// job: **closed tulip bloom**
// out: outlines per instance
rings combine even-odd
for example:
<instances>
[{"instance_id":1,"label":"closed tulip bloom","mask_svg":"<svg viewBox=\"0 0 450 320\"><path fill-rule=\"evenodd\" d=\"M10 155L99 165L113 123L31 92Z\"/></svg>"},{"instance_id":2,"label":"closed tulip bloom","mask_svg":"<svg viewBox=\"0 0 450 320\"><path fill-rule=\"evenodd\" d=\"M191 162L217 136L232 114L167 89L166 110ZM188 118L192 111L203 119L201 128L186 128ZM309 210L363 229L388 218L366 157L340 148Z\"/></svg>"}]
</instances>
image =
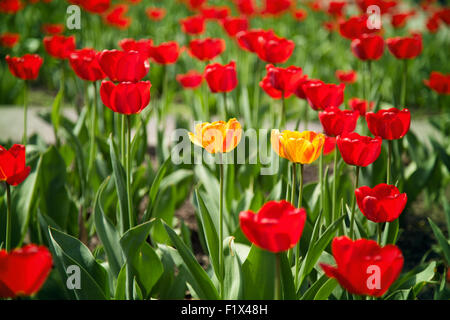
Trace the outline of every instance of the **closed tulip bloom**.
<instances>
[{"instance_id":1,"label":"closed tulip bloom","mask_svg":"<svg viewBox=\"0 0 450 320\"><path fill-rule=\"evenodd\" d=\"M341 135L337 136L336 142L343 159L347 164L356 166L365 167L373 163L379 156L381 151L382 141L382 137L377 137L373 138L366 136L362 136L355 132L345 133Z\"/></svg>"},{"instance_id":2,"label":"closed tulip bloom","mask_svg":"<svg viewBox=\"0 0 450 320\"><path fill-rule=\"evenodd\" d=\"M360 8L363 12L367 12L368 8L371 6L376 6L379 8L380 12L382 15L387 13L391 11L392 9L396 7L399 2L396 0L357 0L356 3Z\"/></svg>"},{"instance_id":3,"label":"closed tulip bloom","mask_svg":"<svg viewBox=\"0 0 450 320\"><path fill-rule=\"evenodd\" d=\"M422 41L422 36L419 34L415 34L409 37L396 37L387 39L386 41L389 51L398 59L412 59L416 57L421 53L423 48Z\"/></svg>"},{"instance_id":4,"label":"closed tulip bloom","mask_svg":"<svg viewBox=\"0 0 450 320\"><path fill-rule=\"evenodd\" d=\"M166 14L166 10L164 8L150 7L145 10L147 17L151 20L155 21L159 21L163 19Z\"/></svg>"},{"instance_id":5,"label":"closed tulip bloom","mask_svg":"<svg viewBox=\"0 0 450 320\"><path fill-rule=\"evenodd\" d=\"M373 33L380 30L374 29L369 29L367 26L368 17L364 15L362 16L355 16L343 21L339 22L339 32L341 35L343 37L351 40L359 38L364 34L368 34Z\"/></svg>"},{"instance_id":6,"label":"closed tulip bloom","mask_svg":"<svg viewBox=\"0 0 450 320\"><path fill-rule=\"evenodd\" d=\"M26 161L25 146L17 144L14 144L8 151L0 145L0 181L5 181L8 185L16 186L23 182L28 176L30 172L31 168L28 166L26 166Z\"/></svg>"},{"instance_id":7,"label":"closed tulip bloom","mask_svg":"<svg viewBox=\"0 0 450 320\"><path fill-rule=\"evenodd\" d=\"M50 35L54 35L61 34L64 30L64 25L62 24L43 24L42 28L43 32Z\"/></svg>"},{"instance_id":8,"label":"closed tulip bloom","mask_svg":"<svg viewBox=\"0 0 450 320\"><path fill-rule=\"evenodd\" d=\"M365 116L367 112L372 110L374 106L374 102L372 100L369 104L366 100L354 97L348 100L348 104L351 110L358 111L359 115L363 117L365 117Z\"/></svg>"},{"instance_id":9,"label":"closed tulip bloom","mask_svg":"<svg viewBox=\"0 0 450 320\"><path fill-rule=\"evenodd\" d=\"M306 219L306 210L302 208L296 208L290 203L284 200L279 201L270 201L264 204L257 214L250 210L239 213L239 218L241 230L250 242L263 249L271 252L276 253L288 250L294 247L299 241L301 237Z\"/></svg>"},{"instance_id":10,"label":"closed tulip bloom","mask_svg":"<svg viewBox=\"0 0 450 320\"><path fill-rule=\"evenodd\" d=\"M267 73L263 80L261 81L260 86L271 96L275 98L288 97L296 90L299 81L301 81L304 77L301 67L291 66L286 68L276 67L269 63L266 67Z\"/></svg>"},{"instance_id":11,"label":"closed tulip bloom","mask_svg":"<svg viewBox=\"0 0 450 320\"><path fill-rule=\"evenodd\" d=\"M292 41L287 39L276 37L272 37L274 38L267 39L260 42L260 46L257 49L256 53L260 59L266 62L274 64L285 63L289 59L293 52L296 44Z\"/></svg>"},{"instance_id":12,"label":"closed tulip bloom","mask_svg":"<svg viewBox=\"0 0 450 320\"><path fill-rule=\"evenodd\" d=\"M150 49L150 58L155 62L159 64L171 64L175 63L178 59L180 52L179 44L175 41L169 41L171 42L166 42L156 46L152 46Z\"/></svg>"},{"instance_id":13,"label":"closed tulip bloom","mask_svg":"<svg viewBox=\"0 0 450 320\"><path fill-rule=\"evenodd\" d=\"M323 154L326 155L330 154L331 153L335 150L336 146L336 138L334 137L325 136L325 141L323 149Z\"/></svg>"},{"instance_id":14,"label":"closed tulip bloom","mask_svg":"<svg viewBox=\"0 0 450 320\"><path fill-rule=\"evenodd\" d=\"M122 51L113 49L115 50L104 50L98 53L97 56L98 61L103 71L111 81L120 82L135 82L139 81L146 76L149 70L150 66L146 56L143 55L136 51Z\"/></svg>"},{"instance_id":15,"label":"closed tulip bloom","mask_svg":"<svg viewBox=\"0 0 450 320\"><path fill-rule=\"evenodd\" d=\"M85 1L80 1L80 3L85 10L91 13L93 13L100 14L105 12L110 8L111 4L111 0L83 0Z\"/></svg>"},{"instance_id":16,"label":"closed tulip bloom","mask_svg":"<svg viewBox=\"0 0 450 320\"><path fill-rule=\"evenodd\" d=\"M29 244L21 248L15 249L10 252L6 252L6 250L0 250L0 298L14 298L22 296L30 296L38 292L46 280L52 268L53 263L51 254L46 247L33 244Z\"/></svg>"},{"instance_id":17,"label":"closed tulip bloom","mask_svg":"<svg viewBox=\"0 0 450 320\"><path fill-rule=\"evenodd\" d=\"M297 83L297 86L295 90L294 89L294 93L298 98L306 100L307 99L306 94L304 88L312 84L321 84L324 82L318 79L309 79L307 75L304 75L301 80Z\"/></svg>"},{"instance_id":18,"label":"closed tulip bloom","mask_svg":"<svg viewBox=\"0 0 450 320\"><path fill-rule=\"evenodd\" d=\"M449 95L450 93L450 74L444 74L439 72L433 71L430 75L429 79L426 79L422 82L431 89L439 94L444 94Z\"/></svg>"},{"instance_id":19,"label":"closed tulip bloom","mask_svg":"<svg viewBox=\"0 0 450 320\"><path fill-rule=\"evenodd\" d=\"M0 46L2 46L8 48L12 48L18 43L20 38L20 34L6 32L0 35Z\"/></svg>"},{"instance_id":20,"label":"closed tulip bloom","mask_svg":"<svg viewBox=\"0 0 450 320\"><path fill-rule=\"evenodd\" d=\"M351 84L355 83L357 79L357 72L353 70L346 71L342 70L337 70L335 73L336 78L342 83Z\"/></svg>"},{"instance_id":21,"label":"closed tulip bloom","mask_svg":"<svg viewBox=\"0 0 450 320\"><path fill-rule=\"evenodd\" d=\"M97 59L97 54L95 50L88 48L84 48L86 49L77 50L71 53L69 57L69 61L72 68L79 78L88 81L95 81L105 79L107 75L103 72Z\"/></svg>"},{"instance_id":22,"label":"closed tulip bloom","mask_svg":"<svg viewBox=\"0 0 450 320\"><path fill-rule=\"evenodd\" d=\"M115 27L119 29L127 29L131 23L131 18L127 17L126 14L127 13L129 9L128 5L124 4L120 4L111 8L111 9L104 17L104 19L105 23L111 26Z\"/></svg>"},{"instance_id":23,"label":"closed tulip bloom","mask_svg":"<svg viewBox=\"0 0 450 320\"><path fill-rule=\"evenodd\" d=\"M433 14L428 18L426 22L426 26L427 30L431 33L435 33L438 31L441 24L439 16L437 14Z\"/></svg>"},{"instance_id":24,"label":"closed tulip bloom","mask_svg":"<svg viewBox=\"0 0 450 320\"><path fill-rule=\"evenodd\" d=\"M210 64L206 66L204 72L204 76L206 80L211 91L215 93L220 92L227 92L231 91L235 89L238 83L236 69L236 65L234 61L232 61L228 64L222 65L218 63Z\"/></svg>"},{"instance_id":25,"label":"closed tulip bloom","mask_svg":"<svg viewBox=\"0 0 450 320\"><path fill-rule=\"evenodd\" d=\"M377 113L369 112L366 115L366 121L369 129L371 133L375 136L379 136L387 140L393 140L402 138L409 131L411 119L410 112L407 108L400 110L396 108L389 108L391 109L379 110Z\"/></svg>"},{"instance_id":26,"label":"closed tulip bloom","mask_svg":"<svg viewBox=\"0 0 450 320\"><path fill-rule=\"evenodd\" d=\"M369 35L365 34L359 38L352 40L351 45L351 49L353 54L359 59L364 61L369 60L376 60L380 59L383 54L384 50L384 41L382 37L377 35Z\"/></svg>"},{"instance_id":27,"label":"closed tulip bloom","mask_svg":"<svg viewBox=\"0 0 450 320\"><path fill-rule=\"evenodd\" d=\"M406 193L400 193L396 186L382 183L377 185L373 189L367 186L363 186L355 190L355 194L358 206L360 210L367 219L376 223L391 222L398 218L406 206L407 201L407 197Z\"/></svg>"},{"instance_id":28,"label":"closed tulip bloom","mask_svg":"<svg viewBox=\"0 0 450 320\"><path fill-rule=\"evenodd\" d=\"M238 32L244 31L248 29L249 25L248 19L244 17L226 17L226 18L222 20L222 25L224 29L230 37L235 37Z\"/></svg>"},{"instance_id":29,"label":"closed tulip bloom","mask_svg":"<svg viewBox=\"0 0 450 320\"><path fill-rule=\"evenodd\" d=\"M342 12L347 3L346 1L330 1L328 6L327 13L333 16L337 17L341 17L343 14L343 12Z\"/></svg>"},{"instance_id":30,"label":"closed tulip bloom","mask_svg":"<svg viewBox=\"0 0 450 320\"><path fill-rule=\"evenodd\" d=\"M295 131L285 130L280 133L279 130L274 129L271 133L271 142L272 148L279 156L288 160L294 163L309 164L315 161L319 156L322 151L325 141L325 135L323 134L312 131L305 131L301 132Z\"/></svg>"},{"instance_id":31,"label":"closed tulip bloom","mask_svg":"<svg viewBox=\"0 0 450 320\"><path fill-rule=\"evenodd\" d=\"M18 78L25 80L35 80L38 76L41 65L42 67L43 59L39 55L35 54L26 54L21 57L10 57L8 54L5 59L8 65L9 71L10 69L11 74Z\"/></svg>"},{"instance_id":32,"label":"closed tulip bloom","mask_svg":"<svg viewBox=\"0 0 450 320\"><path fill-rule=\"evenodd\" d=\"M243 50L255 53L258 51L261 44L265 42L269 39L275 38L275 34L272 30L254 29L249 30L241 31L236 36L239 45Z\"/></svg>"},{"instance_id":33,"label":"closed tulip bloom","mask_svg":"<svg viewBox=\"0 0 450 320\"><path fill-rule=\"evenodd\" d=\"M195 10L199 9L204 6L204 5L207 0L181 0L186 3L186 4L190 10Z\"/></svg>"},{"instance_id":34,"label":"closed tulip bloom","mask_svg":"<svg viewBox=\"0 0 450 320\"><path fill-rule=\"evenodd\" d=\"M344 235L333 239L332 244L332 252L337 265L336 267L321 263L320 265L328 277L336 279L342 287L346 289L349 293L359 295L380 297L385 293L400 274L403 266L404 260L402 253L399 248L394 245L387 245L381 248L375 241L364 239L352 240Z\"/></svg>"},{"instance_id":35,"label":"closed tulip bloom","mask_svg":"<svg viewBox=\"0 0 450 320\"><path fill-rule=\"evenodd\" d=\"M200 86L203 80L203 75L195 70L191 70L185 74L177 74L176 79L184 88L189 89L194 89Z\"/></svg>"},{"instance_id":36,"label":"closed tulip bloom","mask_svg":"<svg viewBox=\"0 0 450 320\"><path fill-rule=\"evenodd\" d=\"M195 15L197 16L193 16L185 18L180 20L181 28L184 33L192 35L197 35L202 34L205 30L205 19L204 17L200 15Z\"/></svg>"},{"instance_id":37,"label":"closed tulip bloom","mask_svg":"<svg viewBox=\"0 0 450 320\"><path fill-rule=\"evenodd\" d=\"M223 121L216 121L211 123L207 122L196 125L194 133L189 132L189 137L192 143L203 148L208 152L213 154L218 153L224 153L232 151L240 142L242 134L242 129L240 124L234 117L227 122Z\"/></svg>"},{"instance_id":38,"label":"closed tulip bloom","mask_svg":"<svg viewBox=\"0 0 450 320\"><path fill-rule=\"evenodd\" d=\"M144 39L136 40L131 38L127 38L119 41L119 45L123 51L136 51L147 58L149 58L151 48L153 44L153 40L151 39Z\"/></svg>"},{"instance_id":39,"label":"closed tulip bloom","mask_svg":"<svg viewBox=\"0 0 450 320\"><path fill-rule=\"evenodd\" d=\"M295 19L296 20L300 22L305 20L307 17L307 11L302 9L297 9L293 11L293 16Z\"/></svg>"},{"instance_id":40,"label":"closed tulip bloom","mask_svg":"<svg viewBox=\"0 0 450 320\"><path fill-rule=\"evenodd\" d=\"M116 113L125 114L127 115L140 113L145 107L147 107L150 101L150 91L151 85L150 81L132 82L119 82L117 85L110 81L103 81L100 88L100 95L104 105Z\"/></svg>"},{"instance_id":41,"label":"closed tulip bloom","mask_svg":"<svg viewBox=\"0 0 450 320\"><path fill-rule=\"evenodd\" d=\"M331 107L319 112L319 119L323 127L325 133L329 136L333 136L335 137L344 133L352 132L355 130L359 114L357 111L345 110L341 110L336 107Z\"/></svg>"},{"instance_id":42,"label":"closed tulip bloom","mask_svg":"<svg viewBox=\"0 0 450 320\"><path fill-rule=\"evenodd\" d=\"M218 20L224 19L225 18L230 15L230 10L228 7L224 6L207 6L209 7L204 7L200 10L202 15L205 19Z\"/></svg>"},{"instance_id":43,"label":"closed tulip bloom","mask_svg":"<svg viewBox=\"0 0 450 320\"><path fill-rule=\"evenodd\" d=\"M257 11L256 5L254 1L255 0L234 0L236 6L240 14L247 16L250 16L254 15Z\"/></svg>"},{"instance_id":44,"label":"closed tulip bloom","mask_svg":"<svg viewBox=\"0 0 450 320\"><path fill-rule=\"evenodd\" d=\"M303 90L305 94L307 100L311 107L315 110L324 110L330 107L339 107L343 103L344 97L345 84L328 84L321 82L309 82L303 85Z\"/></svg>"},{"instance_id":45,"label":"closed tulip bloom","mask_svg":"<svg viewBox=\"0 0 450 320\"><path fill-rule=\"evenodd\" d=\"M213 38L207 38L203 39L197 39L190 41L189 46L189 54L201 61L208 61L212 60L221 54L225 49L225 42L223 39Z\"/></svg>"},{"instance_id":46,"label":"closed tulip bloom","mask_svg":"<svg viewBox=\"0 0 450 320\"><path fill-rule=\"evenodd\" d=\"M20 0L4 0L0 1L0 13L13 14L14 14L21 10L24 6Z\"/></svg>"},{"instance_id":47,"label":"closed tulip bloom","mask_svg":"<svg viewBox=\"0 0 450 320\"><path fill-rule=\"evenodd\" d=\"M292 0L264 0L264 7L262 11L262 14L271 15L279 15L284 13L290 9L293 5L293 4Z\"/></svg>"},{"instance_id":48,"label":"closed tulip bloom","mask_svg":"<svg viewBox=\"0 0 450 320\"><path fill-rule=\"evenodd\" d=\"M52 36L48 36L43 39L44 46L48 54L55 58L63 59L67 59L70 55L75 49L75 37L73 36L66 37L62 35L56 35Z\"/></svg>"},{"instance_id":49,"label":"closed tulip bloom","mask_svg":"<svg viewBox=\"0 0 450 320\"><path fill-rule=\"evenodd\" d=\"M437 13L439 17L445 24L450 25L450 8L448 7L443 7L445 8L441 8Z\"/></svg>"},{"instance_id":50,"label":"closed tulip bloom","mask_svg":"<svg viewBox=\"0 0 450 320\"><path fill-rule=\"evenodd\" d=\"M391 19L391 23L394 28L400 28L404 27L408 19L409 18L411 17L416 13L412 12L402 12L404 13L399 13L392 15Z\"/></svg>"}]
</instances>

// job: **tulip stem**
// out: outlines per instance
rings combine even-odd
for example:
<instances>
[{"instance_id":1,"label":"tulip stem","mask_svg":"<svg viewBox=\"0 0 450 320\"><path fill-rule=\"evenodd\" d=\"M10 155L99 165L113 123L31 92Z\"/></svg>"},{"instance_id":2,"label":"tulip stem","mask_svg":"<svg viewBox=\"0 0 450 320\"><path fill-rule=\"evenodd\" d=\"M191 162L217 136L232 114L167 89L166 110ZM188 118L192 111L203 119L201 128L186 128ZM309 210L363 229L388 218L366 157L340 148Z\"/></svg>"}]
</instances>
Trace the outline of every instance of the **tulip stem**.
<instances>
[{"instance_id":1,"label":"tulip stem","mask_svg":"<svg viewBox=\"0 0 450 320\"><path fill-rule=\"evenodd\" d=\"M296 246L295 267L295 287L297 287L299 273L300 265L300 241L299 241ZM300 182L298 199L298 203L297 207L301 209L302 203L303 188L304 172L304 164L300 163Z\"/></svg>"},{"instance_id":2,"label":"tulip stem","mask_svg":"<svg viewBox=\"0 0 450 320\"><path fill-rule=\"evenodd\" d=\"M225 116L224 120L227 121L228 117L228 113L227 98L227 93L225 92L223 92L223 104L224 118Z\"/></svg>"},{"instance_id":3,"label":"tulip stem","mask_svg":"<svg viewBox=\"0 0 450 320\"><path fill-rule=\"evenodd\" d=\"M24 105L24 116L23 118L24 122L23 137L22 141L23 145L27 145L27 126L28 120L27 122L28 104L28 86L26 81L24 81L23 101Z\"/></svg>"},{"instance_id":4,"label":"tulip stem","mask_svg":"<svg viewBox=\"0 0 450 320\"><path fill-rule=\"evenodd\" d=\"M221 161L219 164L220 175L220 179L219 210L219 258L220 280L219 278L220 284L220 296L223 300L224 278L224 267L223 244L223 201L224 171L223 164Z\"/></svg>"},{"instance_id":5,"label":"tulip stem","mask_svg":"<svg viewBox=\"0 0 450 320\"><path fill-rule=\"evenodd\" d=\"M304 118L305 126L305 130L308 130L309 118L309 106L306 100L305 99L306 105L305 103Z\"/></svg>"},{"instance_id":6,"label":"tulip stem","mask_svg":"<svg viewBox=\"0 0 450 320\"><path fill-rule=\"evenodd\" d=\"M382 224L381 222L377 224L378 237L377 241L380 246L381 246L382 236Z\"/></svg>"},{"instance_id":7,"label":"tulip stem","mask_svg":"<svg viewBox=\"0 0 450 320\"><path fill-rule=\"evenodd\" d=\"M336 150L334 152L334 156L333 175L332 196L332 212L333 220L334 222L337 218L336 209L336 199L337 171L338 154L338 150L336 147Z\"/></svg>"},{"instance_id":8,"label":"tulip stem","mask_svg":"<svg viewBox=\"0 0 450 320\"><path fill-rule=\"evenodd\" d=\"M404 68L402 78L401 96L401 100L400 104L404 109L406 102L406 86L408 67L408 60L406 59L403 60L404 66Z\"/></svg>"},{"instance_id":9,"label":"tulip stem","mask_svg":"<svg viewBox=\"0 0 450 320\"><path fill-rule=\"evenodd\" d=\"M369 59L367 62L368 80L367 96L367 100L366 100L369 105L369 100L371 99L371 95L372 77L372 63Z\"/></svg>"},{"instance_id":10,"label":"tulip stem","mask_svg":"<svg viewBox=\"0 0 450 320\"><path fill-rule=\"evenodd\" d=\"M276 262L276 266L275 285L275 300L281 300L281 269L280 264L281 266L280 257L280 253L275 253Z\"/></svg>"},{"instance_id":11,"label":"tulip stem","mask_svg":"<svg viewBox=\"0 0 450 320\"><path fill-rule=\"evenodd\" d=\"M285 126L285 118L286 106L284 92L282 92L282 105L280 119L280 129Z\"/></svg>"},{"instance_id":12,"label":"tulip stem","mask_svg":"<svg viewBox=\"0 0 450 320\"><path fill-rule=\"evenodd\" d=\"M392 140L388 140L388 149L387 166L387 179L386 177L387 184L390 184L391 172L391 166L392 148Z\"/></svg>"},{"instance_id":13,"label":"tulip stem","mask_svg":"<svg viewBox=\"0 0 450 320\"><path fill-rule=\"evenodd\" d=\"M97 114L97 82L95 81L93 82L94 88L94 102L92 106L88 102L88 90L86 90L86 98L88 109L90 109L91 115L90 113L91 119L91 126L90 147L89 155L88 172L90 178L91 176L92 179L91 173L92 175L91 170L93 169L95 161L96 146L95 141L96 134Z\"/></svg>"},{"instance_id":14,"label":"tulip stem","mask_svg":"<svg viewBox=\"0 0 450 320\"><path fill-rule=\"evenodd\" d=\"M296 163L292 163L292 176L291 193L291 203L294 207L295 203L295 189L297 177L296 176L297 169L296 168Z\"/></svg>"},{"instance_id":15,"label":"tulip stem","mask_svg":"<svg viewBox=\"0 0 450 320\"><path fill-rule=\"evenodd\" d=\"M131 115L126 115L128 127L126 146L127 155L126 156L126 173L127 193L129 221L130 228L134 227L134 217L132 207L131 180L131 125Z\"/></svg>"},{"instance_id":16,"label":"tulip stem","mask_svg":"<svg viewBox=\"0 0 450 320\"><path fill-rule=\"evenodd\" d=\"M356 195L354 195L352 201L351 217L350 230L350 238L353 239L354 231L355 214L356 202ZM355 185L354 189L355 191L358 187L359 179L359 174L360 168L359 166L355 166L355 176L356 174L355 181Z\"/></svg>"},{"instance_id":17,"label":"tulip stem","mask_svg":"<svg viewBox=\"0 0 450 320\"><path fill-rule=\"evenodd\" d=\"M7 252L9 252L11 247L11 222L12 218L11 209L11 194L10 185L6 182L5 182L7 198L7 214L6 229L6 233L5 248Z\"/></svg>"},{"instance_id":18,"label":"tulip stem","mask_svg":"<svg viewBox=\"0 0 450 320\"><path fill-rule=\"evenodd\" d=\"M126 132L125 134L126 128L126 116L124 113L121 117L121 140L120 144L121 148L121 159L123 164L125 164L126 159L126 145L125 147L126 141Z\"/></svg>"},{"instance_id":19,"label":"tulip stem","mask_svg":"<svg viewBox=\"0 0 450 320\"><path fill-rule=\"evenodd\" d=\"M297 208L301 208L302 204L303 185L304 180L303 178L304 176L304 164L300 163L300 183L299 192Z\"/></svg>"},{"instance_id":20,"label":"tulip stem","mask_svg":"<svg viewBox=\"0 0 450 320\"><path fill-rule=\"evenodd\" d=\"M324 206L324 182L323 171L324 161L323 150L320 155L319 162L319 175L320 193L320 210L323 210Z\"/></svg>"}]
</instances>

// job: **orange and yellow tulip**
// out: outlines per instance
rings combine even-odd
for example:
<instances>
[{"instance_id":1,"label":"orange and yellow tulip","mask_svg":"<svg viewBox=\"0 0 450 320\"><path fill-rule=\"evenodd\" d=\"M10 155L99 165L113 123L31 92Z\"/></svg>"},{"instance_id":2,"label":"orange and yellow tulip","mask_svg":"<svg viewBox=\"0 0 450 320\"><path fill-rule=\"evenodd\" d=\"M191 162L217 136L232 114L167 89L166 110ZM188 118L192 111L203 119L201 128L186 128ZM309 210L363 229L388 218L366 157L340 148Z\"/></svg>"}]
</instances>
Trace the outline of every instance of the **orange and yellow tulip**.
<instances>
[{"instance_id":1,"label":"orange and yellow tulip","mask_svg":"<svg viewBox=\"0 0 450 320\"><path fill-rule=\"evenodd\" d=\"M217 153L224 153L233 150L239 143L241 139L242 131L241 125L234 117L227 122L223 121L217 121L210 123L206 122L196 125L194 133L189 132L189 138L193 143L202 147L212 154Z\"/></svg>"},{"instance_id":2,"label":"orange and yellow tulip","mask_svg":"<svg viewBox=\"0 0 450 320\"><path fill-rule=\"evenodd\" d=\"M294 163L309 164L316 160L322 152L325 140L325 135L321 133L317 133L313 131L304 131L302 132L286 130L280 133L280 131L274 129L271 133L271 144L274 151L280 156Z\"/></svg>"}]
</instances>

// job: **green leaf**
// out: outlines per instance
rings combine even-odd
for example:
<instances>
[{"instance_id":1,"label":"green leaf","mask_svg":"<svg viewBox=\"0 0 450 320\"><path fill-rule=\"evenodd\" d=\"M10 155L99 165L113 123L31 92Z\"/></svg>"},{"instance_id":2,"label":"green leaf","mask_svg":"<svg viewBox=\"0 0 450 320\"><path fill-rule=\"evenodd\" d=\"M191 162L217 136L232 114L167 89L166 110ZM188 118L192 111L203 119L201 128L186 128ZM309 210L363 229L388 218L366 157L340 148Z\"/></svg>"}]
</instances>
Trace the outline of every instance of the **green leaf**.
<instances>
[{"instance_id":1,"label":"green leaf","mask_svg":"<svg viewBox=\"0 0 450 320\"><path fill-rule=\"evenodd\" d=\"M274 290L276 266L275 254L264 250L252 245L252 246L248 255L242 266L242 270L244 275L244 299L255 300L272 300L274 297Z\"/></svg>"},{"instance_id":2,"label":"green leaf","mask_svg":"<svg viewBox=\"0 0 450 320\"><path fill-rule=\"evenodd\" d=\"M384 245L389 244L395 244L396 242L399 230L399 218L395 220L387 223L385 229L383 237L383 243Z\"/></svg>"},{"instance_id":3,"label":"green leaf","mask_svg":"<svg viewBox=\"0 0 450 320\"><path fill-rule=\"evenodd\" d=\"M125 171L117 155L117 149L111 135L108 142L110 147L110 153L111 161L113 169L113 174L116 186L117 194L119 203L120 215L119 223L118 223L121 234L125 233L129 226L129 222L128 207L126 186L125 179Z\"/></svg>"},{"instance_id":4,"label":"green leaf","mask_svg":"<svg viewBox=\"0 0 450 320\"><path fill-rule=\"evenodd\" d=\"M286 252L281 252L279 253L280 257L280 261L281 277L282 285L283 299L286 300L295 300L297 299L296 294L293 274L287 257Z\"/></svg>"},{"instance_id":5,"label":"green leaf","mask_svg":"<svg viewBox=\"0 0 450 320\"><path fill-rule=\"evenodd\" d=\"M103 245L111 270L113 273L114 277L117 277L124 263L122 252L120 246L120 237L119 233L113 224L109 220L105 215L101 203L102 195L106 186L109 182L110 178L108 177L102 184L99 189L96 195L94 203L94 221L98 236Z\"/></svg>"},{"instance_id":6,"label":"green leaf","mask_svg":"<svg viewBox=\"0 0 450 320\"><path fill-rule=\"evenodd\" d=\"M448 240L447 240L442 232L436 224L429 218L428 217L428 221L432 229L434 234L437 239L440 246L443 252L447 264L450 264L450 246Z\"/></svg>"},{"instance_id":7,"label":"green leaf","mask_svg":"<svg viewBox=\"0 0 450 320\"><path fill-rule=\"evenodd\" d=\"M324 273L320 278L313 282L306 292L303 295L300 300L313 300L319 290L329 279Z\"/></svg>"},{"instance_id":8,"label":"green leaf","mask_svg":"<svg viewBox=\"0 0 450 320\"><path fill-rule=\"evenodd\" d=\"M198 192L198 188L195 192L195 196L197 200L202 225L202 229L204 233L209 254L214 271L218 279L222 278L220 275L219 264L219 240L217 231L216 227L208 210L204 203L202 195Z\"/></svg>"},{"instance_id":9,"label":"green leaf","mask_svg":"<svg viewBox=\"0 0 450 320\"><path fill-rule=\"evenodd\" d=\"M51 116L51 120L55 129L56 133L59 129L61 115L60 117L61 110L62 100L64 93L64 87L62 86L59 90L56 96L52 106Z\"/></svg>"},{"instance_id":10,"label":"green leaf","mask_svg":"<svg viewBox=\"0 0 450 320\"><path fill-rule=\"evenodd\" d=\"M173 229L170 228L167 224L163 222L164 227L171 240L174 244L183 260L185 265L189 271L189 272L199 289L198 294L201 299L207 299L214 300L219 299L219 295L210 278L203 268L199 264L196 260L194 256L189 250L187 246L184 243L178 236Z\"/></svg>"},{"instance_id":11,"label":"green leaf","mask_svg":"<svg viewBox=\"0 0 450 320\"><path fill-rule=\"evenodd\" d=\"M124 264L118 275L117 280L114 299L117 300L125 300L126 298L126 278L127 268L126 264Z\"/></svg>"},{"instance_id":12,"label":"green leaf","mask_svg":"<svg viewBox=\"0 0 450 320\"><path fill-rule=\"evenodd\" d=\"M49 227L49 234L53 249L54 249L54 257L58 259L65 270L71 265L76 265L80 268L81 274L81 289L75 291L76 296L80 299L109 299L109 287L107 272L95 259L87 247L77 239L69 235L55 229ZM69 276L65 273L61 274L61 278L65 280Z\"/></svg>"},{"instance_id":13,"label":"green leaf","mask_svg":"<svg viewBox=\"0 0 450 320\"><path fill-rule=\"evenodd\" d=\"M224 239L224 246L223 244L224 252L225 275L224 280L224 299L235 300L242 299L243 295L244 283L242 271L242 263L239 257L236 253L236 249L234 241L234 237L231 236Z\"/></svg>"},{"instance_id":14,"label":"green leaf","mask_svg":"<svg viewBox=\"0 0 450 320\"><path fill-rule=\"evenodd\" d=\"M314 300L327 300L337 285L338 283L335 279L331 278L325 282L323 286L321 286L314 298Z\"/></svg>"}]
</instances>

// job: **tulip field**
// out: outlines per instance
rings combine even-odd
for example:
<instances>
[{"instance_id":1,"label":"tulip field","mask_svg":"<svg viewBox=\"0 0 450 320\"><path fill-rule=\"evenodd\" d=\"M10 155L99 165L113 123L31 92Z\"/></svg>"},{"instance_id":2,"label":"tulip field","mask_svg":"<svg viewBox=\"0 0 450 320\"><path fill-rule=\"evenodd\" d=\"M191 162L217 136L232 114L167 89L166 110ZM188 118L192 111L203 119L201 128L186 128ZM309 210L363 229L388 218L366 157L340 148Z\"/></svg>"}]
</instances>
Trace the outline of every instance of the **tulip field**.
<instances>
[{"instance_id":1,"label":"tulip field","mask_svg":"<svg viewBox=\"0 0 450 320\"><path fill-rule=\"evenodd\" d=\"M429 0L35 0L0 0L0 300L450 300L450 8L445 1Z\"/></svg>"}]
</instances>

